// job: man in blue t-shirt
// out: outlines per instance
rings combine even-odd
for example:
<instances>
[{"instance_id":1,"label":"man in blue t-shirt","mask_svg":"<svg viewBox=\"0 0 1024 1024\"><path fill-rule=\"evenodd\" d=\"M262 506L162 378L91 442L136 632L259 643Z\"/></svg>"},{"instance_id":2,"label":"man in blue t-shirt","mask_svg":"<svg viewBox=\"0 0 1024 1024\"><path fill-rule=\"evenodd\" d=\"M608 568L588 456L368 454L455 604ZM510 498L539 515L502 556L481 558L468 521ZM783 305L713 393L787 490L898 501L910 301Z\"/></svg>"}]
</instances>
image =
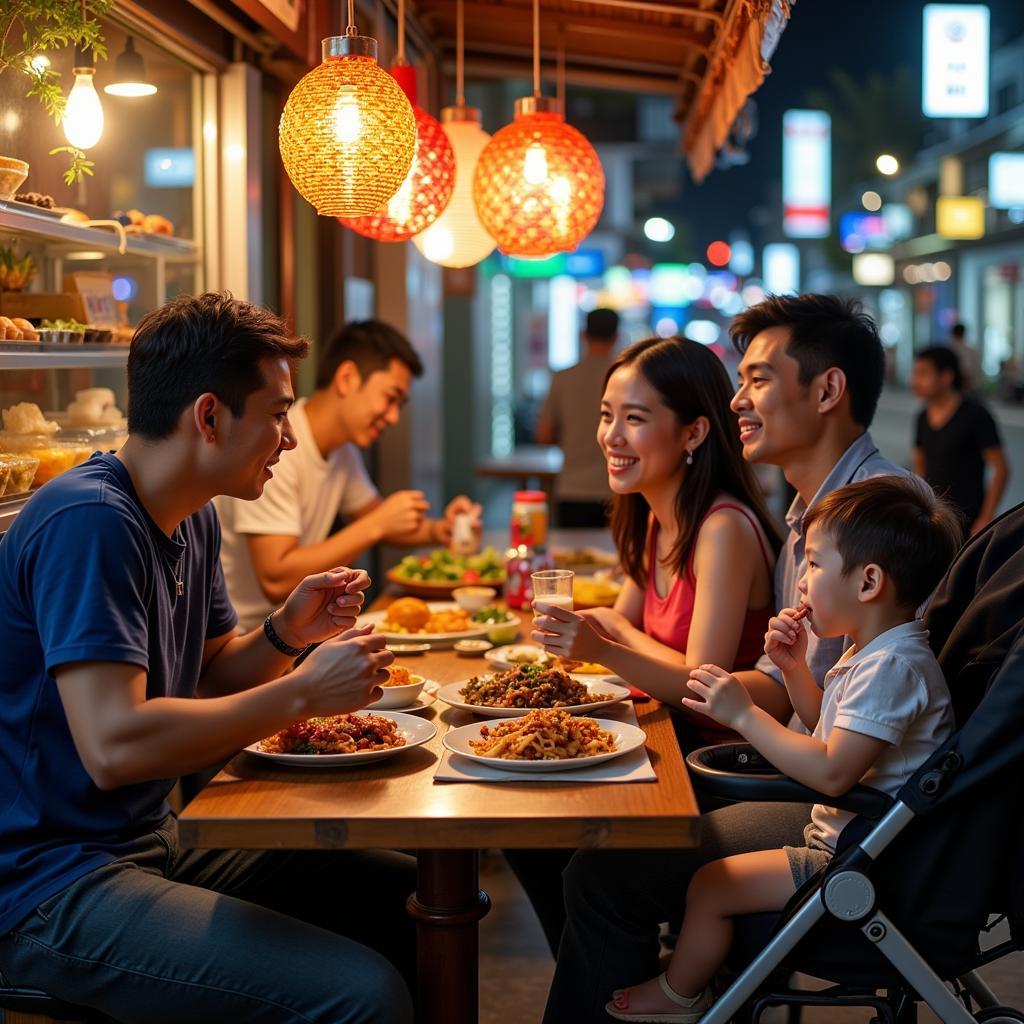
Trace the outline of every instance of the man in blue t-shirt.
<instances>
[{"instance_id":1,"label":"man in blue t-shirt","mask_svg":"<svg viewBox=\"0 0 1024 1024\"><path fill-rule=\"evenodd\" d=\"M363 572L339 568L305 578L259 629L240 637L221 571L219 527L209 500L217 494L258 498L282 451L293 448L291 365L308 347L266 310L213 293L180 297L145 318L136 333L128 361L129 439L119 454L98 455L47 485L27 503L0 548L0 976L125 1021L411 1021L409 991L393 965L354 939L382 946L408 977L412 966L412 929L402 907L414 884L412 859L395 853L181 852L166 797L177 777L223 760L246 745L305 717L353 711L370 703L392 657L380 638L352 628L369 581ZM300 652L316 642L321 646L293 672L284 674Z\"/></svg>"}]
</instances>

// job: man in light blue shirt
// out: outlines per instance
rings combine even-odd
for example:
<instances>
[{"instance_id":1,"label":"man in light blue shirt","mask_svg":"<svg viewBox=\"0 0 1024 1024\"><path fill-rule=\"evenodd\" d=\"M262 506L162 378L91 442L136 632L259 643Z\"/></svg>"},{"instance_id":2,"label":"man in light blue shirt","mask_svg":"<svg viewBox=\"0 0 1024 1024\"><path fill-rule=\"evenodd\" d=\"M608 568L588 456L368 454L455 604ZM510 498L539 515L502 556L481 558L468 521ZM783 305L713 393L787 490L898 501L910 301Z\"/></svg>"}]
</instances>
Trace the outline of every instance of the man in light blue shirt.
<instances>
[{"instance_id":1,"label":"man in light blue shirt","mask_svg":"<svg viewBox=\"0 0 1024 1024\"><path fill-rule=\"evenodd\" d=\"M846 484L881 475L904 475L908 472L881 455L869 432L884 378L884 354L873 324L857 303L824 294L794 297L774 296L737 316L729 329L742 357L738 369L739 386L731 405L738 418L745 460L779 466L796 495L785 517L789 532L776 564L774 585L776 609L799 605L798 583L806 568L803 520L808 510L829 493ZM789 705L779 670L764 656L753 670L735 673L762 707L782 719ZM821 639L811 634L807 655L807 664L819 684L849 645L848 637ZM794 716L793 726L803 729Z\"/></svg>"}]
</instances>

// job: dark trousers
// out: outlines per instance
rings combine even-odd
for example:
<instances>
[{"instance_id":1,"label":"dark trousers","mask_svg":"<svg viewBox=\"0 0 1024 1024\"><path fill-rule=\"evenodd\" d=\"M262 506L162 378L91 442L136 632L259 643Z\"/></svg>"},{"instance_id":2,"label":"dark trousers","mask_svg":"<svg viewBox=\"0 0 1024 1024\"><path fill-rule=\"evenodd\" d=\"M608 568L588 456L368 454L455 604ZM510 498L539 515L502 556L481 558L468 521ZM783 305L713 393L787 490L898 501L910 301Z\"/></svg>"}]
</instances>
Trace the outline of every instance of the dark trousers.
<instances>
[{"instance_id":1,"label":"dark trousers","mask_svg":"<svg viewBox=\"0 0 1024 1024\"><path fill-rule=\"evenodd\" d=\"M543 1024L603 1024L608 1019L603 1008L614 990L654 977L659 971L659 925L681 915L689 882L696 870L707 862L734 854L803 844L803 830L810 818L810 806L801 804L745 803L730 805L701 815L701 845L689 849L633 851L577 850L563 874L566 919L559 950Z\"/></svg>"},{"instance_id":2,"label":"dark trousers","mask_svg":"<svg viewBox=\"0 0 1024 1024\"><path fill-rule=\"evenodd\" d=\"M168 816L157 830L129 844L123 857L95 869L45 901L0 940L0 975L10 983L37 987L58 998L95 1009L125 1024L209 1024L296 1021L329 1024L406 1024L414 1019L407 982L414 977L414 926L403 910L405 898L415 887L414 859L397 853L346 851L178 851L176 820Z\"/></svg>"},{"instance_id":3,"label":"dark trousers","mask_svg":"<svg viewBox=\"0 0 1024 1024\"><path fill-rule=\"evenodd\" d=\"M557 527L562 528L581 528L594 529L607 527L609 520L608 502L597 501L557 500L555 509Z\"/></svg>"}]
</instances>

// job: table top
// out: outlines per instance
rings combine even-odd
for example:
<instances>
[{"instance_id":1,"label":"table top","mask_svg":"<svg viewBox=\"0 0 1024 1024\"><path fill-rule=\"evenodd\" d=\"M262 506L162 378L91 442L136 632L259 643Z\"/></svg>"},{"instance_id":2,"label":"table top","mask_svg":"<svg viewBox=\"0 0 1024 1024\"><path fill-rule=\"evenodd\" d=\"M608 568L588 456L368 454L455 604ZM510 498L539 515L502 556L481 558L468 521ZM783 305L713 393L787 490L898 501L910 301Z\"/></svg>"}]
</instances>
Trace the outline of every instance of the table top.
<instances>
[{"instance_id":1,"label":"table top","mask_svg":"<svg viewBox=\"0 0 1024 1024\"><path fill-rule=\"evenodd\" d=\"M290 768L241 753L185 808L179 819L180 835L185 845L210 848L342 848L398 847L468 849L489 847L550 848L605 847L629 848L690 846L698 841L700 814L666 708L653 700L635 705L640 725L648 733L647 749L658 780L650 783L572 783L569 772L565 782L434 783L434 772L444 749L440 738L447 729L473 719L439 701L419 717L436 723L439 732L429 743L364 767L329 769ZM448 649L400 660L414 671L442 684L462 680L490 669L484 659L460 657ZM394 597L386 594L373 607L385 607Z\"/></svg>"}]
</instances>

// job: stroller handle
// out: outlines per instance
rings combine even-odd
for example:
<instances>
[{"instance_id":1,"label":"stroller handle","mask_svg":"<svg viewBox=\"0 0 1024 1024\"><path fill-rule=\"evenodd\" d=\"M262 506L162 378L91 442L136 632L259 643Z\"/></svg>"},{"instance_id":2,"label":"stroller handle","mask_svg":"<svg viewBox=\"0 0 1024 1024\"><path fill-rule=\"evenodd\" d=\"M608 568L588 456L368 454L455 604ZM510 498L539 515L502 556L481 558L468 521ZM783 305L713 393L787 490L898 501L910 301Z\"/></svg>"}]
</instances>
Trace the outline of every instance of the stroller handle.
<instances>
[{"instance_id":1,"label":"stroller handle","mask_svg":"<svg viewBox=\"0 0 1024 1024\"><path fill-rule=\"evenodd\" d=\"M858 783L842 796L828 796L805 786L780 773L749 743L723 743L696 749L687 755L686 760L695 787L709 795L732 802L791 802L823 804L852 812L872 820L878 820L893 804L892 798L879 791Z\"/></svg>"}]
</instances>

